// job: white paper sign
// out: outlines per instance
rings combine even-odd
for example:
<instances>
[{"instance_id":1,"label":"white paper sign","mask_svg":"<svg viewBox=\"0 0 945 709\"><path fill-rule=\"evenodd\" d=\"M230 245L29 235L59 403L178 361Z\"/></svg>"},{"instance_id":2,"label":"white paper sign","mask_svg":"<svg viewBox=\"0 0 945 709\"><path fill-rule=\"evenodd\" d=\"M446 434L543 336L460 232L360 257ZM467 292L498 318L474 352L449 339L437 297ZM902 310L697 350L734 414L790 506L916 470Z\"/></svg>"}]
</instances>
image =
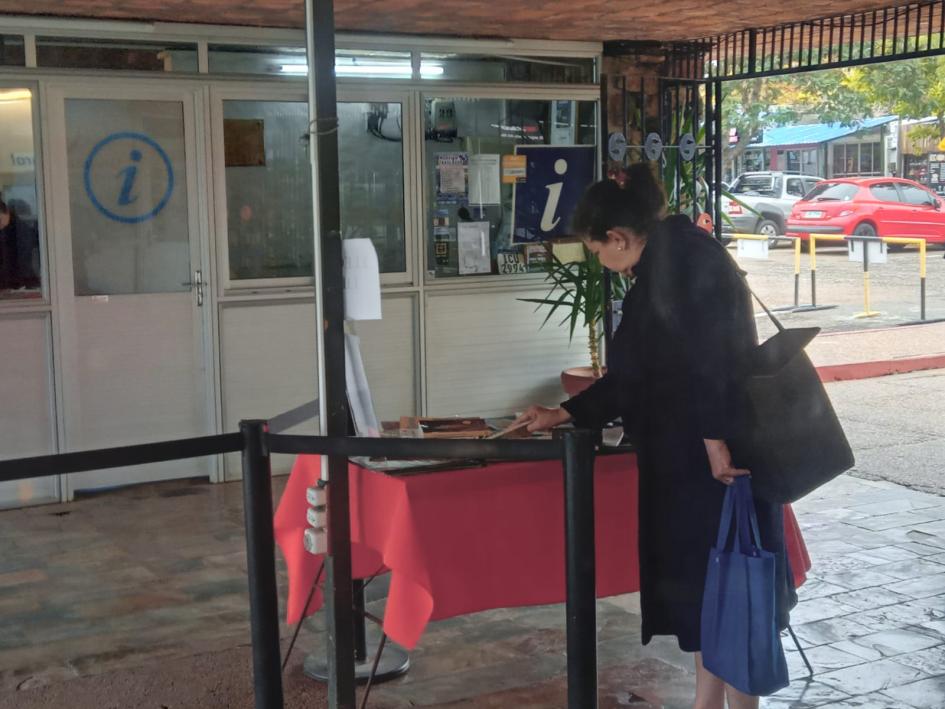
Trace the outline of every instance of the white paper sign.
<instances>
[{"instance_id":1,"label":"white paper sign","mask_svg":"<svg viewBox=\"0 0 945 709\"><path fill-rule=\"evenodd\" d=\"M863 245L867 243L867 255L869 263L877 263L881 264L887 262L887 250L885 242L879 241L864 241L851 238L848 242L848 247L849 261L863 264Z\"/></svg>"},{"instance_id":2,"label":"white paper sign","mask_svg":"<svg viewBox=\"0 0 945 709\"><path fill-rule=\"evenodd\" d=\"M343 239L345 318L349 320L381 320L381 295L379 266L376 252L369 238Z\"/></svg>"},{"instance_id":3,"label":"white paper sign","mask_svg":"<svg viewBox=\"0 0 945 709\"><path fill-rule=\"evenodd\" d=\"M464 275L475 274L491 273L490 246L489 234L490 228L490 222L459 222L458 229L459 273Z\"/></svg>"},{"instance_id":4,"label":"white paper sign","mask_svg":"<svg viewBox=\"0 0 945 709\"><path fill-rule=\"evenodd\" d=\"M501 156L497 154L482 154L469 156L469 203L475 205L500 205L500 164Z\"/></svg>"},{"instance_id":5,"label":"white paper sign","mask_svg":"<svg viewBox=\"0 0 945 709\"><path fill-rule=\"evenodd\" d=\"M346 390L352 418L357 436L362 437L380 437L380 425L377 418L360 350L360 341L357 336L345 333L345 340Z\"/></svg>"},{"instance_id":6,"label":"white paper sign","mask_svg":"<svg viewBox=\"0 0 945 709\"><path fill-rule=\"evenodd\" d=\"M767 260L769 256L769 245L768 240L759 240L739 239L737 245L737 256L741 258Z\"/></svg>"}]
</instances>

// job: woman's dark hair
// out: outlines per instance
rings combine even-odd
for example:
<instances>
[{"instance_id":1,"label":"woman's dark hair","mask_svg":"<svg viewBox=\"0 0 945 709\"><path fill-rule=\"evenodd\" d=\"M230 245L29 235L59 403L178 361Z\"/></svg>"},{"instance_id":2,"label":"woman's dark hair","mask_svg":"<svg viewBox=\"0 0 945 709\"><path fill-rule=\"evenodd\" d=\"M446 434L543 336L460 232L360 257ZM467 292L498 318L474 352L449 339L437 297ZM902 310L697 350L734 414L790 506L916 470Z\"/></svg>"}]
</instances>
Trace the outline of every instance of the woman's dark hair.
<instances>
[{"instance_id":1,"label":"woman's dark hair","mask_svg":"<svg viewBox=\"0 0 945 709\"><path fill-rule=\"evenodd\" d=\"M624 187L610 179L599 181L588 188L579 203L572 218L572 231L580 236L598 241L607 241L607 231L615 227L624 227L646 239L663 215L666 198L649 165L645 163L637 163L627 169Z\"/></svg>"}]
</instances>

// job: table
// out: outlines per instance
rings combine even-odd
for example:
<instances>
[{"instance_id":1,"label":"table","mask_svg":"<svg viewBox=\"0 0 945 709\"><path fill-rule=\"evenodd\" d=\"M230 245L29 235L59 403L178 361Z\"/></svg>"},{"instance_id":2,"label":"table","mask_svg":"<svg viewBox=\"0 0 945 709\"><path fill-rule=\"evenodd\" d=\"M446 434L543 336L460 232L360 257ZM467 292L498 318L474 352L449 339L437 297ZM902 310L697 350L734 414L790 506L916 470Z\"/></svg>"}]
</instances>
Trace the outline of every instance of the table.
<instances>
[{"instance_id":1,"label":"table","mask_svg":"<svg viewBox=\"0 0 945 709\"><path fill-rule=\"evenodd\" d=\"M392 572L383 629L393 641L409 649L415 648L428 622L489 609L564 602L565 590L563 471L560 462L499 463L463 470L394 476L349 464L353 575L364 579L386 569ZM597 457L595 464L595 493L597 592L599 598L639 591L637 543L637 468L634 454ZM320 478L320 457L298 456L275 515L276 539L286 560L289 574L287 622L292 624L321 607L318 593L307 610L304 606L321 561L304 550L302 538L306 527L306 490ZM785 530L796 585L803 583L811 564L793 514L786 507Z\"/></svg>"}]
</instances>

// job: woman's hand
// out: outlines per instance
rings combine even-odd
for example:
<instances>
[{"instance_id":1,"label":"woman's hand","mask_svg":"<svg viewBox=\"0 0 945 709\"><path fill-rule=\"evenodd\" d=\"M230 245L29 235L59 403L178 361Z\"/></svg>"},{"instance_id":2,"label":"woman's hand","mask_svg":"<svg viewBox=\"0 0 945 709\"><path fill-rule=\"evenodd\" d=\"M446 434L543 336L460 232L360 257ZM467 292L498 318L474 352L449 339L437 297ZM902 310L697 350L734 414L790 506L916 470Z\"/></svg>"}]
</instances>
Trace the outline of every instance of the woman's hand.
<instances>
[{"instance_id":1,"label":"woman's hand","mask_svg":"<svg viewBox=\"0 0 945 709\"><path fill-rule=\"evenodd\" d=\"M530 432L548 430L571 420L571 415L564 409L560 407L556 408L550 408L534 405L528 408L516 419L515 423L520 423L529 422L526 429Z\"/></svg>"},{"instance_id":2,"label":"woman's hand","mask_svg":"<svg viewBox=\"0 0 945 709\"><path fill-rule=\"evenodd\" d=\"M727 485L731 485L738 476L750 475L750 471L746 469L738 469L733 466L729 449L724 440L704 439L705 446L710 464L713 477Z\"/></svg>"}]
</instances>

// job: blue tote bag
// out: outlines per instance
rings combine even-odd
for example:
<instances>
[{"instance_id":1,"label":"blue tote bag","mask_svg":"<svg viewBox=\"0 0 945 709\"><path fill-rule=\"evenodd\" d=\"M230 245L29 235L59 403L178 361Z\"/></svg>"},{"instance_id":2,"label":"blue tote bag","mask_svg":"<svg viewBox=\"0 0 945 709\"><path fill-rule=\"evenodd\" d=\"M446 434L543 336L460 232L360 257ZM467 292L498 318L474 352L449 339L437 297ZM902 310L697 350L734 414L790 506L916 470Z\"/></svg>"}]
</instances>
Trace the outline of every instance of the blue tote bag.
<instances>
[{"instance_id":1,"label":"blue tote bag","mask_svg":"<svg viewBox=\"0 0 945 709\"><path fill-rule=\"evenodd\" d=\"M749 477L738 477L726 491L716 546L710 551L701 619L701 648L704 667L731 686L749 695L763 697L789 685L788 671L776 621L775 596L775 555L762 549ZM728 540L734 524L733 541Z\"/></svg>"}]
</instances>

